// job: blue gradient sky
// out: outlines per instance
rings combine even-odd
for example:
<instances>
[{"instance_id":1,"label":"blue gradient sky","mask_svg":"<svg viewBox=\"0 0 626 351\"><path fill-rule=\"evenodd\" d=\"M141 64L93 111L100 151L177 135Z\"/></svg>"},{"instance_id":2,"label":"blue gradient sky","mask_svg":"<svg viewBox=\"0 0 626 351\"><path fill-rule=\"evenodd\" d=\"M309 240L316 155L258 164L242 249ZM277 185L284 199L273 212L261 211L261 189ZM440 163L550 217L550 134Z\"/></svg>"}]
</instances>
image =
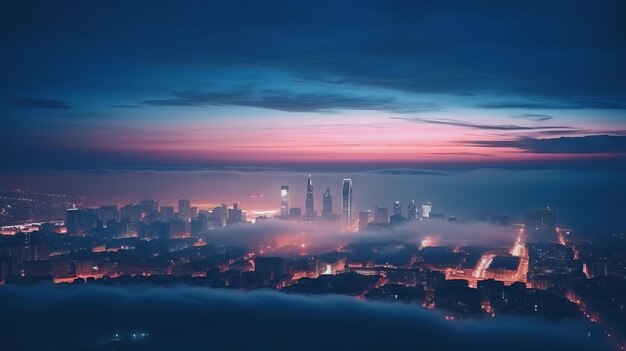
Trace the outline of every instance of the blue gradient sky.
<instances>
[{"instance_id":1,"label":"blue gradient sky","mask_svg":"<svg viewBox=\"0 0 626 351\"><path fill-rule=\"evenodd\" d=\"M3 169L46 168L203 167L222 165L302 164L307 165L369 164L417 165L427 167L512 167L535 168L589 167L614 168L626 162L626 79L625 4L621 1L555 1L541 4L522 1L430 2L408 1L262 1L201 1L182 4L165 1L49 1L6 2L0 15L0 44L4 53L0 59L0 138L4 155Z\"/></svg>"}]
</instances>

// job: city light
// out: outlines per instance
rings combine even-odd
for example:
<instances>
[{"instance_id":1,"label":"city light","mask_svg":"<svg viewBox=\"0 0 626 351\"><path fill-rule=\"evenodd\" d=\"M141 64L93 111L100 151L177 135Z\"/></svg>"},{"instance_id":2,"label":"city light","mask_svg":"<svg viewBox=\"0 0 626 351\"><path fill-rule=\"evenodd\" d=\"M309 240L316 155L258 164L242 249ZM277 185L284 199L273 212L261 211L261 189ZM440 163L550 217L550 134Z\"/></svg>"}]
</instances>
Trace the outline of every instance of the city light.
<instances>
[{"instance_id":1,"label":"city light","mask_svg":"<svg viewBox=\"0 0 626 351\"><path fill-rule=\"evenodd\" d=\"M349 351L353 350L612 351L626 349L626 1L396 1L374 0L306 1L7 0L0 9L0 247L0 350L240 350Z\"/></svg>"}]
</instances>

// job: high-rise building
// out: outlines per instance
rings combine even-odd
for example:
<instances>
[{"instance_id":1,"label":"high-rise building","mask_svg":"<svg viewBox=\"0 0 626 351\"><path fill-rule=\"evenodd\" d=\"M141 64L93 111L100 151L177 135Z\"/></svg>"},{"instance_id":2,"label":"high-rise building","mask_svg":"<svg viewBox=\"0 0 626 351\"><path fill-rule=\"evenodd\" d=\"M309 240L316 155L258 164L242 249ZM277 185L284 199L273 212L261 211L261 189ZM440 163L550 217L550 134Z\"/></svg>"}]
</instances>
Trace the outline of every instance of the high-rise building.
<instances>
[{"instance_id":1,"label":"high-rise building","mask_svg":"<svg viewBox=\"0 0 626 351\"><path fill-rule=\"evenodd\" d=\"M105 227L109 221L118 221L119 219L119 213L117 205L110 205L106 206L102 206L97 210L97 214L98 220L102 222Z\"/></svg>"},{"instance_id":2,"label":"high-rise building","mask_svg":"<svg viewBox=\"0 0 626 351\"><path fill-rule=\"evenodd\" d=\"M178 212L180 217L184 219L190 219L191 217L191 205L190 200L189 200L182 199L178 201Z\"/></svg>"},{"instance_id":3,"label":"high-rise building","mask_svg":"<svg viewBox=\"0 0 626 351\"><path fill-rule=\"evenodd\" d=\"M432 209L432 205L431 202L427 202L421 205L422 209L422 217L425 218L429 218Z\"/></svg>"},{"instance_id":4,"label":"high-rise building","mask_svg":"<svg viewBox=\"0 0 626 351\"><path fill-rule=\"evenodd\" d=\"M359 230L363 230L367 228L369 221L370 216L370 212L369 210L367 211L359 211Z\"/></svg>"},{"instance_id":5,"label":"high-rise building","mask_svg":"<svg viewBox=\"0 0 626 351\"><path fill-rule=\"evenodd\" d=\"M227 224L228 212L227 205L225 204L220 204L220 206L213 208L212 213L212 218L214 222L214 225L220 227L220 226L224 226Z\"/></svg>"},{"instance_id":6,"label":"high-rise building","mask_svg":"<svg viewBox=\"0 0 626 351\"><path fill-rule=\"evenodd\" d=\"M323 195L323 200L322 217L327 219L331 218L333 214L332 203L332 196L330 192L330 188L327 188L325 193Z\"/></svg>"},{"instance_id":7,"label":"high-rise building","mask_svg":"<svg viewBox=\"0 0 626 351\"><path fill-rule=\"evenodd\" d=\"M307 181L307 190L306 197L305 210L305 214L307 219L311 219L315 218L314 204L313 191L313 187L311 175L309 175Z\"/></svg>"},{"instance_id":8,"label":"high-rise building","mask_svg":"<svg viewBox=\"0 0 626 351\"><path fill-rule=\"evenodd\" d=\"M161 206L160 208L160 212L162 221L167 222L174 220L174 207L172 206Z\"/></svg>"},{"instance_id":9,"label":"high-rise building","mask_svg":"<svg viewBox=\"0 0 626 351\"><path fill-rule=\"evenodd\" d=\"M143 220L143 213L140 205L138 204L130 204L126 205L120 209L120 216L121 220L125 220L131 222L139 222Z\"/></svg>"},{"instance_id":10,"label":"high-rise building","mask_svg":"<svg viewBox=\"0 0 626 351\"><path fill-rule=\"evenodd\" d=\"M196 236L205 233L208 229L209 228L208 223L208 218L206 214L202 213L201 212L191 223L191 232L192 236Z\"/></svg>"},{"instance_id":11,"label":"high-rise building","mask_svg":"<svg viewBox=\"0 0 626 351\"><path fill-rule=\"evenodd\" d=\"M79 236L83 236L87 234L90 230L96 226L97 220L96 211L93 209L83 209L71 208L67 209L66 216L66 221L67 233L70 235Z\"/></svg>"},{"instance_id":12,"label":"high-rise building","mask_svg":"<svg viewBox=\"0 0 626 351\"><path fill-rule=\"evenodd\" d=\"M149 214L151 213L158 212L159 207L158 206L158 201L152 200L144 200L138 205L141 206L142 210L145 214Z\"/></svg>"},{"instance_id":13,"label":"high-rise building","mask_svg":"<svg viewBox=\"0 0 626 351\"><path fill-rule=\"evenodd\" d=\"M402 216L402 207L400 203L400 201L395 201L393 208L393 215L396 216Z\"/></svg>"},{"instance_id":14,"label":"high-rise building","mask_svg":"<svg viewBox=\"0 0 626 351\"><path fill-rule=\"evenodd\" d=\"M417 209L416 205L415 200L411 200L411 201L408 206L408 216L407 216L409 220L413 220L417 219Z\"/></svg>"},{"instance_id":15,"label":"high-rise building","mask_svg":"<svg viewBox=\"0 0 626 351\"><path fill-rule=\"evenodd\" d=\"M241 208L239 207L239 203L235 202L233 205L232 209L228 209L228 213L227 222L228 224L232 224L239 223L243 221L243 212Z\"/></svg>"},{"instance_id":16,"label":"high-rise building","mask_svg":"<svg viewBox=\"0 0 626 351\"><path fill-rule=\"evenodd\" d=\"M344 228L348 228L352 225L353 217L353 199L352 186L352 182L350 178L343 179L342 202L342 219Z\"/></svg>"},{"instance_id":17,"label":"high-rise building","mask_svg":"<svg viewBox=\"0 0 626 351\"><path fill-rule=\"evenodd\" d=\"M283 185L281 188L280 195L281 199L280 214L281 216L285 217L289 216L289 186Z\"/></svg>"}]
</instances>

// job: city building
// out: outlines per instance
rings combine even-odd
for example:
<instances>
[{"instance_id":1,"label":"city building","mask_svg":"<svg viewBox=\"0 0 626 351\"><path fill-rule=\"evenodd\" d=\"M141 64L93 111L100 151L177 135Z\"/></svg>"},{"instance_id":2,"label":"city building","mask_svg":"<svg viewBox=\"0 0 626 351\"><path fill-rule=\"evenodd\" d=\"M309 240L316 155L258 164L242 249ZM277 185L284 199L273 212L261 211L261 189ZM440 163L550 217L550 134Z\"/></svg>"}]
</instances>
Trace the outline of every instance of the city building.
<instances>
[{"instance_id":1,"label":"city building","mask_svg":"<svg viewBox=\"0 0 626 351\"><path fill-rule=\"evenodd\" d=\"M143 219L143 214L141 206L138 204L128 204L120 209L120 219L125 220L129 222L141 222Z\"/></svg>"},{"instance_id":2,"label":"city building","mask_svg":"<svg viewBox=\"0 0 626 351\"><path fill-rule=\"evenodd\" d=\"M390 218L390 223L395 224L403 222L407 219L406 218L402 216L402 207L399 201L395 201L393 207L393 214Z\"/></svg>"},{"instance_id":3,"label":"city building","mask_svg":"<svg viewBox=\"0 0 626 351\"><path fill-rule=\"evenodd\" d=\"M158 212L159 207L158 205L158 201L152 200L142 200L139 205L145 214L149 214Z\"/></svg>"},{"instance_id":4,"label":"city building","mask_svg":"<svg viewBox=\"0 0 626 351\"><path fill-rule=\"evenodd\" d=\"M281 216L285 217L289 216L289 187L290 186L285 185L281 186L280 196L281 200L280 213Z\"/></svg>"},{"instance_id":5,"label":"city building","mask_svg":"<svg viewBox=\"0 0 626 351\"><path fill-rule=\"evenodd\" d=\"M234 202L232 209L228 209L227 225L228 224L233 224L242 222L245 220L243 212L239 206L239 203Z\"/></svg>"},{"instance_id":6,"label":"city building","mask_svg":"<svg viewBox=\"0 0 626 351\"><path fill-rule=\"evenodd\" d=\"M323 201L322 216L324 219L328 219L332 218L333 215L333 211L332 196L330 192L330 187L329 189L328 187L323 195Z\"/></svg>"},{"instance_id":7,"label":"city building","mask_svg":"<svg viewBox=\"0 0 626 351\"><path fill-rule=\"evenodd\" d=\"M75 236L83 236L87 234L89 230L95 228L97 222L97 218L95 210L91 209L85 209L71 208L66 210L66 218L67 234Z\"/></svg>"},{"instance_id":8,"label":"city building","mask_svg":"<svg viewBox=\"0 0 626 351\"><path fill-rule=\"evenodd\" d=\"M342 222L345 229L351 227L353 219L353 197L352 182L350 178L343 179L342 196Z\"/></svg>"},{"instance_id":9,"label":"city building","mask_svg":"<svg viewBox=\"0 0 626 351\"><path fill-rule=\"evenodd\" d=\"M393 206L393 215L396 216L402 216L402 207L400 203L400 201L395 201L395 202Z\"/></svg>"},{"instance_id":10,"label":"city building","mask_svg":"<svg viewBox=\"0 0 626 351\"><path fill-rule=\"evenodd\" d=\"M184 219L191 219L192 214L191 213L191 205L190 200L188 200L182 199L178 201L178 212L180 217Z\"/></svg>"},{"instance_id":11,"label":"city building","mask_svg":"<svg viewBox=\"0 0 626 351\"><path fill-rule=\"evenodd\" d=\"M102 222L104 226L110 221L115 221L119 220L119 213L117 205L111 205L107 206L102 206L97 210L97 214L98 220Z\"/></svg>"},{"instance_id":12,"label":"city building","mask_svg":"<svg viewBox=\"0 0 626 351\"><path fill-rule=\"evenodd\" d=\"M429 218L432 210L432 206L431 202L427 202L421 205L422 209L422 218Z\"/></svg>"},{"instance_id":13,"label":"city building","mask_svg":"<svg viewBox=\"0 0 626 351\"><path fill-rule=\"evenodd\" d=\"M315 216L314 206L313 187L311 175L309 175L307 180L306 195L305 212L307 220L308 219L313 219L317 216Z\"/></svg>"},{"instance_id":14,"label":"city building","mask_svg":"<svg viewBox=\"0 0 626 351\"><path fill-rule=\"evenodd\" d=\"M117 205L110 205L106 206L101 206L96 210L96 214L98 222L97 224L99 227L106 228L108 227L109 223L113 223L119 221L119 216L120 218L119 211Z\"/></svg>"},{"instance_id":15,"label":"city building","mask_svg":"<svg viewBox=\"0 0 626 351\"><path fill-rule=\"evenodd\" d=\"M418 215L417 211L417 207L415 201L416 200L411 200L408 206L408 210L407 217L409 220L413 220L417 219L417 215Z\"/></svg>"},{"instance_id":16,"label":"city building","mask_svg":"<svg viewBox=\"0 0 626 351\"><path fill-rule=\"evenodd\" d=\"M172 206L161 206L160 208L161 220L164 221L168 222L174 220L175 217L174 212L174 207Z\"/></svg>"},{"instance_id":17,"label":"city building","mask_svg":"<svg viewBox=\"0 0 626 351\"><path fill-rule=\"evenodd\" d=\"M219 227L221 226L225 226L227 223L228 216L228 212L227 205L225 204L220 204L220 206L213 208L212 213L212 218L214 222L214 225Z\"/></svg>"}]
</instances>

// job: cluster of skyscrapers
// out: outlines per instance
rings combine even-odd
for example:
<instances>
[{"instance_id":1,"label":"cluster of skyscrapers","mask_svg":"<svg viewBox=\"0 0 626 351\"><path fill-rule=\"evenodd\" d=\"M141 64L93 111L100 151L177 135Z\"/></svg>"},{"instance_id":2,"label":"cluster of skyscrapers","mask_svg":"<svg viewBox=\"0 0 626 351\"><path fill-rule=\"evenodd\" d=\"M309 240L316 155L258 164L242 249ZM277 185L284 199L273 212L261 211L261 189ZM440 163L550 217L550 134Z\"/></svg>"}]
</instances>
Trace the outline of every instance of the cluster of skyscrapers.
<instances>
[{"instance_id":1,"label":"cluster of skyscrapers","mask_svg":"<svg viewBox=\"0 0 626 351\"><path fill-rule=\"evenodd\" d=\"M351 226L354 220L353 211L352 182L350 178L343 179L342 194L342 212L341 216L343 225L347 227ZM289 189L289 185L282 185L280 191L281 202L280 211L281 218L302 218L302 213L301 208L297 207L290 207ZM317 212L315 211L314 188L311 175L308 176L306 184L306 193L304 218L308 220L313 220L318 218ZM337 217L333 212L333 200L329 187L323 194L321 218L327 220L337 219Z\"/></svg>"},{"instance_id":2,"label":"cluster of skyscrapers","mask_svg":"<svg viewBox=\"0 0 626 351\"><path fill-rule=\"evenodd\" d=\"M432 202L425 202L418 207L414 199L409 202L406 218L402 212L402 206L398 200L393 204L393 211L390 216L388 208L376 206L374 209L374 213L371 217L371 211L359 211L357 217L354 204L353 191L353 184L351 178L344 178L342 184L342 199L341 214L336 216L333 212L333 199L329 188L327 188L323 195L322 209L320 218L327 220L337 220L341 219L342 226L347 229L352 227L357 222L360 229L365 229L370 223L378 226L400 222L407 220L413 220L430 218L431 216L440 217L443 215L437 214L432 214ZM282 218L314 220L318 218L317 212L315 211L314 188L311 175L309 175L306 182L306 189L305 210L303 216L301 207L290 207L290 198L289 194L290 188L288 185L282 185L280 191L281 202L280 211L280 217Z\"/></svg>"}]
</instances>

